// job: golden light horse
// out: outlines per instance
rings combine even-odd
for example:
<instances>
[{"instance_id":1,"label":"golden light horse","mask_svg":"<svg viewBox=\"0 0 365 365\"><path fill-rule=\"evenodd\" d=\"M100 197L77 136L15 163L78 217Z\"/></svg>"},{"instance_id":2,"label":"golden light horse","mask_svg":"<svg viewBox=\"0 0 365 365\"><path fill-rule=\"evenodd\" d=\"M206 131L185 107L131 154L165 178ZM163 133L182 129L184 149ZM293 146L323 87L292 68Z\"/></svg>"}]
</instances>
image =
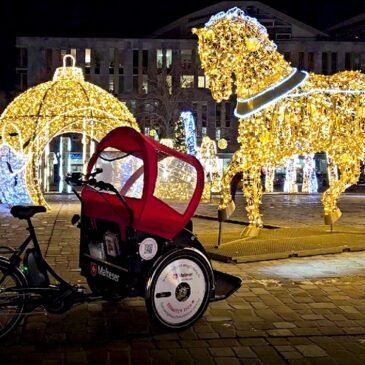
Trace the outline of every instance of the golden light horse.
<instances>
[{"instance_id":1,"label":"golden light horse","mask_svg":"<svg viewBox=\"0 0 365 365\"><path fill-rule=\"evenodd\" d=\"M340 170L340 176L323 195L322 199L326 224L332 224L340 218L341 212L337 206L337 200L342 192L349 186L357 182L360 171L360 161L363 156L365 124L365 75L360 72L352 71L340 72L330 76L308 73L292 67L277 50L276 44L269 39L266 29L255 19L246 15L241 9L234 8L226 12L222 12L212 17L204 28L192 30L199 38L199 51L202 67L209 78L212 96L218 102L229 99L234 92L237 96L237 105L234 114L240 119L238 141L240 145L223 177L223 196L219 207L221 220L227 217L234 211L229 188L231 179L238 171L242 171L244 178L244 194L246 199L249 224L244 233L247 237L257 235L263 223L259 208L262 196L262 189L260 179L261 168L267 166L276 166L278 162L295 154L306 155L317 152L325 152Z\"/></svg>"}]
</instances>

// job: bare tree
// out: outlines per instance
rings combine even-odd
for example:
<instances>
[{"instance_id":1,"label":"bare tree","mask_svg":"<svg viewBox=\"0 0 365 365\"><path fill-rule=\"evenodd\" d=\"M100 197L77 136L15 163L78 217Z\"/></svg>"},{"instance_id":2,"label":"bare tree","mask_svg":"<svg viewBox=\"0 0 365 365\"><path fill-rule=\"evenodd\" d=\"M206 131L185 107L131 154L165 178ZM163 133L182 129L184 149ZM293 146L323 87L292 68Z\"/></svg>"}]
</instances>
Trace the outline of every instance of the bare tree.
<instances>
[{"instance_id":1,"label":"bare tree","mask_svg":"<svg viewBox=\"0 0 365 365\"><path fill-rule=\"evenodd\" d=\"M172 138L174 131L174 127L181 111L179 109L188 107L193 100L194 92L193 85L188 85L188 81L180 82L180 77L178 72L174 72L170 73L163 69L162 72L158 74L153 78L148 78L148 92L143 94L139 94L136 98L138 105L136 113L137 120L144 126L148 126L159 130L160 137L167 138Z\"/></svg>"}]
</instances>

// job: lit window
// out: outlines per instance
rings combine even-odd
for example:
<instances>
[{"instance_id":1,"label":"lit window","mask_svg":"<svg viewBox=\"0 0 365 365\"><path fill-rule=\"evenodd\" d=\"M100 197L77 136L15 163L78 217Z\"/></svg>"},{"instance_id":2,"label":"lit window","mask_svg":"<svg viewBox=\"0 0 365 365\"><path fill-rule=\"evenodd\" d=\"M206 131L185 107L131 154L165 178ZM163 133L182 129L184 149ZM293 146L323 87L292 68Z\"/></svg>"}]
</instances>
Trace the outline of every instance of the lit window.
<instances>
[{"instance_id":1,"label":"lit window","mask_svg":"<svg viewBox=\"0 0 365 365\"><path fill-rule=\"evenodd\" d=\"M161 49L157 49L157 68L162 68L163 66L163 50Z\"/></svg>"},{"instance_id":2,"label":"lit window","mask_svg":"<svg viewBox=\"0 0 365 365\"><path fill-rule=\"evenodd\" d=\"M76 49L74 48L72 48L70 52L72 56L76 59Z\"/></svg>"},{"instance_id":3,"label":"lit window","mask_svg":"<svg viewBox=\"0 0 365 365\"><path fill-rule=\"evenodd\" d=\"M206 77L204 76L198 76L198 88L205 88L207 87L206 82Z\"/></svg>"},{"instance_id":4,"label":"lit window","mask_svg":"<svg viewBox=\"0 0 365 365\"><path fill-rule=\"evenodd\" d=\"M194 86L194 75L183 75L181 76L180 77L180 84L182 88L193 88Z\"/></svg>"},{"instance_id":5,"label":"lit window","mask_svg":"<svg viewBox=\"0 0 365 365\"><path fill-rule=\"evenodd\" d=\"M216 128L216 140L219 140L221 137L221 132L220 128Z\"/></svg>"},{"instance_id":6,"label":"lit window","mask_svg":"<svg viewBox=\"0 0 365 365\"><path fill-rule=\"evenodd\" d=\"M85 64L86 66L90 66L91 60L91 50L92 49L89 48L85 49Z\"/></svg>"},{"instance_id":7,"label":"lit window","mask_svg":"<svg viewBox=\"0 0 365 365\"><path fill-rule=\"evenodd\" d=\"M172 63L172 51L171 49L167 49L166 52L166 67L169 68L171 67Z\"/></svg>"},{"instance_id":8,"label":"lit window","mask_svg":"<svg viewBox=\"0 0 365 365\"><path fill-rule=\"evenodd\" d=\"M182 49L180 53L180 57L181 65L183 68L188 68L191 66L192 60L192 50L190 49Z\"/></svg>"}]
</instances>

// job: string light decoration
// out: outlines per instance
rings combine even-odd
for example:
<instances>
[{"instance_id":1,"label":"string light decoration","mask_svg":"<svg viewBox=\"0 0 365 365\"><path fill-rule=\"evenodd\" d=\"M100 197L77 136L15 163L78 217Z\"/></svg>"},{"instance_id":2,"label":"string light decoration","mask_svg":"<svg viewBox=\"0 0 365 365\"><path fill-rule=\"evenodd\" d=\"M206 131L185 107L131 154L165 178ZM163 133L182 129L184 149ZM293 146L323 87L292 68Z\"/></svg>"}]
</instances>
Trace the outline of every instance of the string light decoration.
<instances>
[{"instance_id":1,"label":"string light decoration","mask_svg":"<svg viewBox=\"0 0 365 365\"><path fill-rule=\"evenodd\" d=\"M315 171L315 168L314 153L304 156L303 178L302 191L302 192L307 193L314 193L318 192L318 183Z\"/></svg>"},{"instance_id":2,"label":"string light decoration","mask_svg":"<svg viewBox=\"0 0 365 365\"><path fill-rule=\"evenodd\" d=\"M297 177L297 173L296 168L297 166L298 156L296 155L290 157L287 163L286 168L286 177L284 183L284 192L289 193L296 193L298 192L298 188L296 183Z\"/></svg>"},{"instance_id":3,"label":"string light decoration","mask_svg":"<svg viewBox=\"0 0 365 365\"><path fill-rule=\"evenodd\" d=\"M2 144L0 147L0 201L4 203L11 202L14 204L18 204L23 203L30 204L31 200L27 190L25 182L25 167L28 160L29 156L15 152L8 144Z\"/></svg>"},{"instance_id":4,"label":"string light decoration","mask_svg":"<svg viewBox=\"0 0 365 365\"><path fill-rule=\"evenodd\" d=\"M18 153L31 156L28 161L25 173L26 185L31 201L35 204L47 206L40 187L40 161L47 144L56 136L66 133L80 133L97 141L104 137L108 132L119 126L129 126L139 130L137 123L132 115L124 104L103 89L84 80L82 69L75 67L75 59L70 55L66 55L63 60L63 67L57 68L52 81L43 83L29 89L17 97L4 111L0 118L0 129L2 137L2 143L10 146ZM71 59L73 65L67 66L67 59ZM6 202L13 204L12 200ZM5 189L0 185L1 190Z\"/></svg>"},{"instance_id":5,"label":"string light decoration","mask_svg":"<svg viewBox=\"0 0 365 365\"><path fill-rule=\"evenodd\" d=\"M216 142L209 137L204 135L199 152L198 157L203 167L205 174L205 181L204 200L209 200L212 192L216 193L221 191L221 178L219 169L217 151L217 147Z\"/></svg>"},{"instance_id":6,"label":"string light decoration","mask_svg":"<svg viewBox=\"0 0 365 365\"><path fill-rule=\"evenodd\" d=\"M181 152L186 153L187 151L185 130L184 121L181 114L175 126L174 132L173 143L175 149Z\"/></svg>"},{"instance_id":7,"label":"string light decoration","mask_svg":"<svg viewBox=\"0 0 365 365\"><path fill-rule=\"evenodd\" d=\"M233 212L234 206L230 194L230 181L236 172L242 171L244 178L244 192L246 200L249 224L243 235L256 236L263 224L259 207L261 202L262 190L260 179L261 167L268 166L277 166L278 162L293 155L305 155L317 152L326 152L341 171L341 176L324 193L322 199L326 224L332 224L340 218L341 213L337 206L337 200L346 187L358 182L360 161L363 155L365 126L365 75L357 71L345 71L330 76L308 73L294 69L276 49L276 45L269 39L266 29L255 19L246 15L241 9L234 8L212 17L205 27L192 30L199 37L199 54L205 74L209 77L212 96L218 102L228 99L234 91L237 95L237 104L235 113L240 119L238 141L241 147L233 156L231 162L222 179L223 194L220 206L220 219L225 219Z\"/></svg>"},{"instance_id":8,"label":"string light decoration","mask_svg":"<svg viewBox=\"0 0 365 365\"><path fill-rule=\"evenodd\" d=\"M219 139L217 144L219 149L223 150L227 148L228 147L228 143L226 139L224 138L220 138L222 139Z\"/></svg>"},{"instance_id":9,"label":"string light decoration","mask_svg":"<svg viewBox=\"0 0 365 365\"><path fill-rule=\"evenodd\" d=\"M265 192L270 193L272 193L274 190L274 184L275 172L275 168L273 167L269 167L265 169Z\"/></svg>"},{"instance_id":10,"label":"string light decoration","mask_svg":"<svg viewBox=\"0 0 365 365\"><path fill-rule=\"evenodd\" d=\"M192 112L188 111L185 111L181 113L180 118L182 119L184 127L185 135L185 139L186 149L187 153L191 155L196 156L197 152L196 128L194 117Z\"/></svg>"}]
</instances>

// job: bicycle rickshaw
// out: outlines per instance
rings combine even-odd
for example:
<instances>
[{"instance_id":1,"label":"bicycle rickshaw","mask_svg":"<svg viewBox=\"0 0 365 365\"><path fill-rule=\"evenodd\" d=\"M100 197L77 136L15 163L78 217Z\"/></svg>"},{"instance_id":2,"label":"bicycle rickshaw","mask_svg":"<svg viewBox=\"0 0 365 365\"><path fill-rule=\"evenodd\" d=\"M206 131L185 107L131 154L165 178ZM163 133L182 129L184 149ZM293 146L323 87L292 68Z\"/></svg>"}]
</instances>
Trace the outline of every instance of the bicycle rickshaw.
<instances>
[{"instance_id":1,"label":"bicycle rickshaw","mask_svg":"<svg viewBox=\"0 0 365 365\"><path fill-rule=\"evenodd\" d=\"M191 219L200 201L204 186L204 171L197 159L161 144L129 127L120 127L109 133L99 144L89 163L84 180L76 180L70 176L66 179L81 202L81 215L75 215L71 222L80 228L80 249L79 262L81 273L86 279L91 292L80 286L70 284L61 278L47 263L41 253L31 218L35 214L47 210L40 206L16 206L11 209L12 216L28 221L29 237L18 248L2 247L0 252L9 256L0 258L0 336L5 336L19 323L24 313L29 313L38 306L42 306L51 313L63 313L71 308L74 304L97 300L120 300L127 297L144 296L148 311L153 319L163 326L172 329L182 329L191 325L203 315L209 302L227 298L241 286L241 280L237 277L213 270L204 248L192 231L193 227ZM34 247L26 249L32 240ZM81 191L77 191L76 185L81 186Z\"/></svg>"}]
</instances>

